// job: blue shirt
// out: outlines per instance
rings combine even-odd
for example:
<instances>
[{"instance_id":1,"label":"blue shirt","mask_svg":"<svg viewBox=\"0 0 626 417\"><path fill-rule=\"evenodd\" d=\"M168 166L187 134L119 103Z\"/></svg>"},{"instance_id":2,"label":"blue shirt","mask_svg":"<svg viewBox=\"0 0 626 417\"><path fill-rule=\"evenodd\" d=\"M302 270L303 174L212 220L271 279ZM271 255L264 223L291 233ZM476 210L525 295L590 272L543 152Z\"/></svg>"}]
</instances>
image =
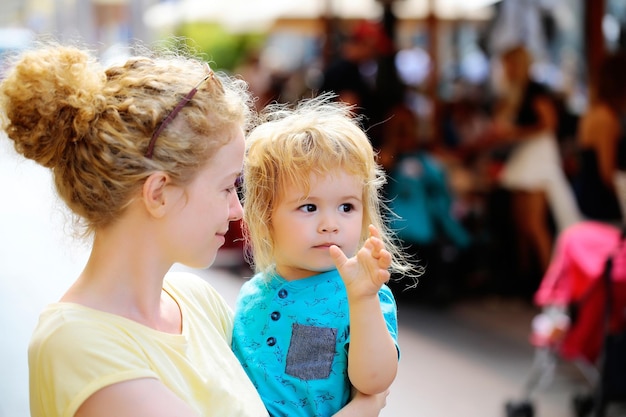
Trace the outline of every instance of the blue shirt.
<instances>
[{"instance_id":1,"label":"blue shirt","mask_svg":"<svg viewBox=\"0 0 626 417\"><path fill-rule=\"evenodd\" d=\"M236 304L232 348L260 394L271 416L330 416L340 410L349 400L351 386L347 373L349 335L349 309L345 287L337 270L333 270L300 280L288 281L275 274L257 274L243 285ZM386 285L378 293L388 330L397 343L397 322L396 305L393 295Z\"/></svg>"}]
</instances>

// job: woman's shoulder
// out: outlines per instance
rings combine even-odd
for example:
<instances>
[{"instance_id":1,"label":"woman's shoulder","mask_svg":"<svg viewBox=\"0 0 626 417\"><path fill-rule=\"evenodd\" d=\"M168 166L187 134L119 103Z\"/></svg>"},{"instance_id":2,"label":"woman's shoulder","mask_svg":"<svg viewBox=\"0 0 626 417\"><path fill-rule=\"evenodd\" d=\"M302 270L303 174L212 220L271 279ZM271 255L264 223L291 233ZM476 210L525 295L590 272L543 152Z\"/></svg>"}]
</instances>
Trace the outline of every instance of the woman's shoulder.
<instances>
[{"instance_id":1,"label":"woman's shoulder","mask_svg":"<svg viewBox=\"0 0 626 417\"><path fill-rule=\"evenodd\" d=\"M50 305L42 312L29 344L29 363L35 369L43 369L54 363L56 367L69 369L77 364L98 363L101 367L112 366L111 357L115 357L115 363L132 362L141 355L141 340L145 340L160 337L159 332L134 321L118 315L94 309L77 304L63 302Z\"/></svg>"},{"instance_id":2,"label":"woman's shoulder","mask_svg":"<svg viewBox=\"0 0 626 417\"><path fill-rule=\"evenodd\" d=\"M610 123L619 124L619 118L613 109L607 104L602 102L598 102L591 105L587 111L584 116L589 119L604 123Z\"/></svg>"},{"instance_id":3,"label":"woman's shoulder","mask_svg":"<svg viewBox=\"0 0 626 417\"><path fill-rule=\"evenodd\" d=\"M62 340L66 338L71 339L83 333L110 332L116 328L135 325L140 326L138 323L118 315L99 310L79 304L70 302L60 302L49 305L45 308L40 315L38 323L33 334L33 339L45 339L53 337Z\"/></svg>"},{"instance_id":4,"label":"woman's shoulder","mask_svg":"<svg viewBox=\"0 0 626 417\"><path fill-rule=\"evenodd\" d=\"M599 141L605 141L619 132L620 126L619 120L609 106L600 103L592 105L583 115L580 120L579 133L579 143L584 146Z\"/></svg>"}]
</instances>

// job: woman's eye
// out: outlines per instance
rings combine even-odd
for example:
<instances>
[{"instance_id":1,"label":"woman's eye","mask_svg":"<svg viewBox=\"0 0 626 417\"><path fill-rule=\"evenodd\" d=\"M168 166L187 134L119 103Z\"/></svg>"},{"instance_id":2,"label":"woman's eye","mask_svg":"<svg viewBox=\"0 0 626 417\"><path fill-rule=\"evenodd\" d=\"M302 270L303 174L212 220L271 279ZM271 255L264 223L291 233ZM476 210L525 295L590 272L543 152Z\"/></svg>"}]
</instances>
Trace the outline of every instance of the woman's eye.
<instances>
[{"instance_id":1,"label":"woman's eye","mask_svg":"<svg viewBox=\"0 0 626 417\"><path fill-rule=\"evenodd\" d=\"M316 206L313 204L306 204L301 206L300 205L299 210L302 211L306 212L308 213L316 211Z\"/></svg>"},{"instance_id":2,"label":"woman's eye","mask_svg":"<svg viewBox=\"0 0 626 417\"><path fill-rule=\"evenodd\" d=\"M346 212L346 213L351 211L355 208L354 207L353 205L349 203L341 204L339 208L341 212Z\"/></svg>"},{"instance_id":3,"label":"woman's eye","mask_svg":"<svg viewBox=\"0 0 626 417\"><path fill-rule=\"evenodd\" d=\"M225 190L230 194L237 192L238 194L241 190L243 182L243 178L240 174L236 179L233 185Z\"/></svg>"}]
</instances>

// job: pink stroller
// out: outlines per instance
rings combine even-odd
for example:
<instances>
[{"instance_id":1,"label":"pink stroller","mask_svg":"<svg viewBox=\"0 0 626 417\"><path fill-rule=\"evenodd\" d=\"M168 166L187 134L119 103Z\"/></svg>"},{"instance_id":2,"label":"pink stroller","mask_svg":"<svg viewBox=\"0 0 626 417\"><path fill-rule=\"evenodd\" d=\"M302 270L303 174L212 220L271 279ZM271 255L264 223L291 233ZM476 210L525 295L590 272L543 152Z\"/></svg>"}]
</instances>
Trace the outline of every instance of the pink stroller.
<instances>
[{"instance_id":1,"label":"pink stroller","mask_svg":"<svg viewBox=\"0 0 626 417\"><path fill-rule=\"evenodd\" d=\"M603 223L587 221L575 225L564 231L559 237L553 259L534 297L535 303L542 308L542 313L534 319L530 343L536 347L534 362L524 388L523 401L506 403L507 417L533 417L534 411L531 396L535 389L550 379L553 374L558 359L571 361L577 365L591 387L589 395L578 395L573 398L573 409L577 417L583 417L588 415L603 416L609 403L626 401L626 239L619 228Z\"/></svg>"}]
</instances>

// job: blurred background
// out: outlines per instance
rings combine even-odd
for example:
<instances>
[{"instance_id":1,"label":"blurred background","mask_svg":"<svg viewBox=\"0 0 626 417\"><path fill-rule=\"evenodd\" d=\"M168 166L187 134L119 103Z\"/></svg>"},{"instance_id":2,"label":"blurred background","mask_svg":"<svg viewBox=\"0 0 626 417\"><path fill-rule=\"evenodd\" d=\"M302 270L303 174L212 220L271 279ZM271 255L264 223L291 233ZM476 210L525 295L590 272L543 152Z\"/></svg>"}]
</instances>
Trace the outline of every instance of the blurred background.
<instances>
[{"instance_id":1,"label":"blurred background","mask_svg":"<svg viewBox=\"0 0 626 417\"><path fill-rule=\"evenodd\" d=\"M547 270L537 256L520 253L511 192L498 182L511 149L504 146L482 147L481 140L494 119L505 82L500 54L515 45L522 45L532 54L531 76L550 91L559 121L555 130L561 166L569 188L579 203L576 179L580 171L579 121L591 105L592 81L598 78L606 56L626 49L626 2L618 0L163 0L3 0L0 4L0 78L9 54L29 47L41 36L89 46L108 65L128 57L137 43L193 50L217 69L245 78L256 97L259 110L272 101L291 103L324 91L335 91L343 100L355 103L390 179L387 196L392 202L405 192L393 186L401 183L398 170L410 177L408 188L417 194L404 219L412 225L422 225L414 236L402 238L427 271L413 289L400 279L390 284L398 298L402 355L400 373L383 414L389 416L505 416L504 402L519 397L535 352L528 339L533 317L540 312L532 300ZM0 212L0 330L4 336L0 346L0 417L28 416L26 347L41 308L59 297L80 270L87 248L72 243L66 215L54 196L48 172L16 157L7 140L0 140L0 189L4 190ZM250 273L242 258L240 237L235 227L229 243L221 250L215 266L200 273L232 299L242 281ZM539 404L536 415L555 417L573 415L571 397L586 382L565 363L564 375L534 397ZM553 212L547 210L545 228L554 243L561 233ZM401 155L420 155L415 163L400 165ZM616 117L624 122L622 107Z\"/></svg>"}]
</instances>

